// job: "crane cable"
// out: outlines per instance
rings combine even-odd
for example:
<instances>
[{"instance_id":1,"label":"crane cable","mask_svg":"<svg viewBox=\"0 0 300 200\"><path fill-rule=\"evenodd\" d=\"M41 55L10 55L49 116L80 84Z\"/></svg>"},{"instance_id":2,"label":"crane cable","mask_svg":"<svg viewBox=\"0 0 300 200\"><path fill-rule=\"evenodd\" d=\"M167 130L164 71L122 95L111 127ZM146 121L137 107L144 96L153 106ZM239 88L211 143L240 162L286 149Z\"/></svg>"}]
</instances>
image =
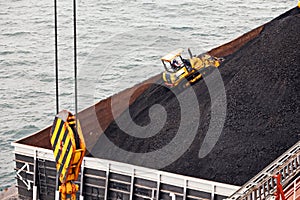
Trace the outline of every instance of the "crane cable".
<instances>
[{"instance_id":1,"label":"crane cable","mask_svg":"<svg viewBox=\"0 0 300 200\"><path fill-rule=\"evenodd\" d=\"M58 68L58 40L57 21L57 0L54 0L54 12L55 32L55 67L56 87L56 114L59 113L59 91ZM77 45L76 34L77 36L76 29L76 0L73 0L73 11L74 31L74 71L75 91L75 115L77 119L78 112L78 108L77 91Z\"/></svg>"},{"instance_id":2,"label":"crane cable","mask_svg":"<svg viewBox=\"0 0 300 200\"><path fill-rule=\"evenodd\" d=\"M58 41L57 24L57 0L54 0L54 15L55 31L55 69L56 85L56 114L60 113L59 112L59 92L58 87L59 89L58 82Z\"/></svg>"},{"instance_id":3,"label":"crane cable","mask_svg":"<svg viewBox=\"0 0 300 200\"><path fill-rule=\"evenodd\" d=\"M58 31L57 20L57 0L54 0L54 19L55 39L55 67L56 87L56 114L60 113L59 112L59 82L58 75L59 71L58 64ZM73 0L73 19L74 25L73 23L74 35L74 72L75 92L75 126L78 132L77 120L78 118L78 113L77 88L77 50L76 31L76 0ZM59 199L59 187L60 183L59 179L59 175L57 172L56 177L56 187L55 200Z\"/></svg>"},{"instance_id":4,"label":"crane cable","mask_svg":"<svg viewBox=\"0 0 300 200\"><path fill-rule=\"evenodd\" d=\"M77 125L78 113L78 109L77 92L77 45L76 34L77 36L76 29L76 0L73 0L73 22L74 36L74 74L75 90L75 121L75 125L76 129L78 128Z\"/></svg>"},{"instance_id":5,"label":"crane cable","mask_svg":"<svg viewBox=\"0 0 300 200\"><path fill-rule=\"evenodd\" d=\"M58 38L57 21L57 0L54 0L54 17L55 41L55 68L56 86L56 114L60 113L59 112L59 89L58 70ZM59 198L59 186L60 184L59 177L58 173L56 173L56 177L55 194L55 200L58 200Z\"/></svg>"},{"instance_id":6,"label":"crane cable","mask_svg":"<svg viewBox=\"0 0 300 200\"><path fill-rule=\"evenodd\" d=\"M55 81L56 79L55 83L56 95L55 94L56 100L56 114L58 114L59 110L59 99L58 82L58 53L57 34L57 0L54 0L54 25L55 43ZM59 177L58 173L56 173L55 188L55 199L57 200L59 197L59 186L60 184Z\"/></svg>"}]
</instances>

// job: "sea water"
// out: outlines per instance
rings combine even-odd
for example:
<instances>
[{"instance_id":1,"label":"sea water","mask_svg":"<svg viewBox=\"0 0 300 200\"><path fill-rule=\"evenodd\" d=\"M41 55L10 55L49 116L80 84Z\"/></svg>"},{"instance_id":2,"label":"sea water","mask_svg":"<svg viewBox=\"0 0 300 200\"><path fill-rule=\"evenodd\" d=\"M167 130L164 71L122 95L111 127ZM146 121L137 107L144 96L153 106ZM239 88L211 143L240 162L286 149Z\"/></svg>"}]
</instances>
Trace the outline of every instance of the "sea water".
<instances>
[{"instance_id":1,"label":"sea water","mask_svg":"<svg viewBox=\"0 0 300 200\"><path fill-rule=\"evenodd\" d=\"M297 0L284 1L280 0L213 0L209 1L199 0L145 0L137 1L113 0L109 1L77 0L77 54L78 76L78 106L81 110L111 95L136 84L163 71L160 59L165 54L177 48L190 48L194 54L202 53L227 42L260 25L271 20L275 17L296 6ZM0 186L1 190L15 183L12 142L35 132L51 124L56 112L55 94L54 9L53 1L27 0L29 1L13 0L8 1L0 0L0 8L0 105L1 112L0 119ZM58 0L58 19L59 109L67 109L74 112L74 78L73 5L72 1ZM186 50L183 56L188 56Z\"/></svg>"}]
</instances>

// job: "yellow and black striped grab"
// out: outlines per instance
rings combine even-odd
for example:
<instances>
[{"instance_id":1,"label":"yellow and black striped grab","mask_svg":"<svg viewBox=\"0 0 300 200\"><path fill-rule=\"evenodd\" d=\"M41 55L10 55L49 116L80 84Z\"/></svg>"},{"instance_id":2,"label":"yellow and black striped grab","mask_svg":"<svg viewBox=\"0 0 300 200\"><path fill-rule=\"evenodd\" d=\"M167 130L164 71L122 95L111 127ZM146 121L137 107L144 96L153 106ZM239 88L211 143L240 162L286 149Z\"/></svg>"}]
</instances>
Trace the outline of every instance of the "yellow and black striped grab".
<instances>
[{"instance_id":1,"label":"yellow and black striped grab","mask_svg":"<svg viewBox=\"0 0 300 200\"><path fill-rule=\"evenodd\" d=\"M50 140L53 150L56 163L57 172L59 176L61 183L64 183L70 180L77 180L80 169L80 167L85 151L85 145L82 133L80 128L79 121L76 122L74 117L70 112L63 110L56 116L53 124L50 136Z\"/></svg>"}]
</instances>

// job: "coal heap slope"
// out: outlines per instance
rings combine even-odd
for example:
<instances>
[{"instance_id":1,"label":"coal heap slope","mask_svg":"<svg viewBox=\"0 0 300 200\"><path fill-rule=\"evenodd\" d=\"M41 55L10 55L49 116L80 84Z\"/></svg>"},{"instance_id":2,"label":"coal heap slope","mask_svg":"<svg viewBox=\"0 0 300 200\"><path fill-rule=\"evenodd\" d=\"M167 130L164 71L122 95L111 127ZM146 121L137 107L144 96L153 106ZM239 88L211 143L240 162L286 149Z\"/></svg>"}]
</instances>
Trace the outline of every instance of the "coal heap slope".
<instances>
[{"instance_id":1,"label":"coal heap slope","mask_svg":"<svg viewBox=\"0 0 300 200\"><path fill-rule=\"evenodd\" d=\"M211 109L215 102L211 102L210 94L203 79L187 90L178 94L158 84L152 86L139 97L129 108L130 115L135 123L142 126L152 123L149 116L149 108L156 104L162 105L167 113L166 122L158 134L147 139L134 137L127 134L119 128L116 122L111 123L104 133L110 141L126 151L143 153L159 149L166 145L176 136L181 118L181 110L178 97L186 97L186 104L190 103L187 94L192 88L197 96L200 113L199 124L196 136L193 141L183 141L178 144L178 148L192 142L188 149L181 157L171 164L162 169L166 171L237 185L242 185L283 153L300 139L299 90L300 51L299 47L300 41L300 20L299 9L295 8L293 12L277 18L266 25L260 35L248 43L236 52L227 57L225 62L219 68L225 86L227 103L227 109L225 123L218 141L210 153L203 158L198 158L199 150L207 132L211 116ZM121 159L108 150L107 156L99 155L97 144L92 153L96 156L122 161L135 164L130 156ZM154 108L150 116L159 118L161 114ZM141 131L141 135L154 130L149 129ZM195 119L190 115L191 124ZM153 163L158 162L153 158ZM130 121L127 126L131 126Z\"/></svg>"}]
</instances>

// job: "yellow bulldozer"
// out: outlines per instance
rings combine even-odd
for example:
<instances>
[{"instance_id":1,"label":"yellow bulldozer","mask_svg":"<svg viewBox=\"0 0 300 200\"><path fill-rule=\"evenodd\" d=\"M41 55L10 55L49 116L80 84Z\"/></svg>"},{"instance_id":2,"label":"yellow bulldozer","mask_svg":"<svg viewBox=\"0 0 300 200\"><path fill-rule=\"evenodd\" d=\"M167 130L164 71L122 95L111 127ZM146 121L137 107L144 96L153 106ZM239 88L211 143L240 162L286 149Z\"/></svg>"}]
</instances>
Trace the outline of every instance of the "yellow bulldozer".
<instances>
[{"instance_id":1,"label":"yellow bulldozer","mask_svg":"<svg viewBox=\"0 0 300 200\"><path fill-rule=\"evenodd\" d=\"M181 48L176 50L169 53L160 59L161 60L165 69L162 76L165 84L170 88L177 87L181 87L185 88L194 83L201 78L206 69L210 67L219 67L223 59L214 57L206 53L202 54L197 57L192 55L192 54L189 48L188 51L191 58L187 59L182 58L181 53L182 55L183 49Z\"/></svg>"}]
</instances>

